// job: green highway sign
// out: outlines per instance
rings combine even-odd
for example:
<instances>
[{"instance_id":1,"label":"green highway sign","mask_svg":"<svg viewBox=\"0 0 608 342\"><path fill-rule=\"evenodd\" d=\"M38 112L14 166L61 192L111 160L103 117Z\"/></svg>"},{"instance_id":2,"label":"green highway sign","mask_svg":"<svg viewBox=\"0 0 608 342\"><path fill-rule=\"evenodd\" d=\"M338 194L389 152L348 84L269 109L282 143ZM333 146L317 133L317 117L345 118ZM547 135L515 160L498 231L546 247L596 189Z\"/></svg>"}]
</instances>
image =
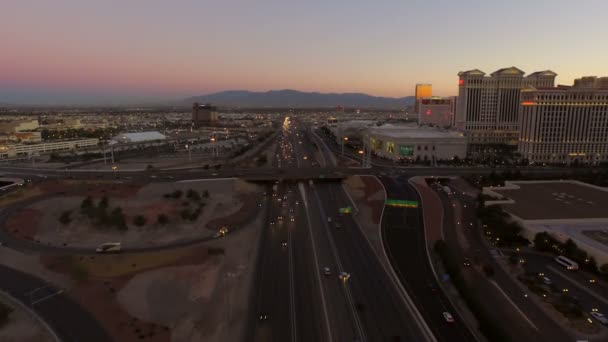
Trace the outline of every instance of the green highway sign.
<instances>
[{"instance_id":1,"label":"green highway sign","mask_svg":"<svg viewBox=\"0 0 608 342\"><path fill-rule=\"evenodd\" d=\"M417 201L405 200L400 200L388 199L385 201L385 205L390 206L397 207L416 208L420 205Z\"/></svg>"},{"instance_id":2,"label":"green highway sign","mask_svg":"<svg viewBox=\"0 0 608 342\"><path fill-rule=\"evenodd\" d=\"M339 213L343 214L347 214L352 212L352 208L349 206L350 207L339 208Z\"/></svg>"}]
</instances>

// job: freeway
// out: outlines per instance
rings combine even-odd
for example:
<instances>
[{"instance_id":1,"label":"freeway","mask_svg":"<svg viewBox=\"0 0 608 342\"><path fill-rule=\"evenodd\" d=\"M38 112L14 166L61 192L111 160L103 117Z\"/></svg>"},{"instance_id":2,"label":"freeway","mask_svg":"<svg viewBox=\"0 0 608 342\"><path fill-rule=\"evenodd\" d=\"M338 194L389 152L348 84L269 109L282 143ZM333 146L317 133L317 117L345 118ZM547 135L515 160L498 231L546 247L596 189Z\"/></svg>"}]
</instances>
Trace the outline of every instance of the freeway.
<instances>
[{"instance_id":1,"label":"freeway","mask_svg":"<svg viewBox=\"0 0 608 342\"><path fill-rule=\"evenodd\" d=\"M386 206L384 212L382 223L383 240L390 261L400 280L435 335L437 341L451 342L456 341L475 341L474 337L443 292L439 290L438 284L428 259L424 229L420 208L412 208L390 207ZM388 198L393 199L419 201L417 193L408 182L407 177L400 177L396 179L391 177L380 177L386 189ZM443 316L443 312L450 312L455 319L455 323L447 323Z\"/></svg>"},{"instance_id":2,"label":"freeway","mask_svg":"<svg viewBox=\"0 0 608 342\"><path fill-rule=\"evenodd\" d=\"M0 264L0 290L8 293L38 314L52 329L62 342L107 342L111 339L106 332L89 313L83 310L71 299L60 290L33 276L5 266Z\"/></svg>"}]
</instances>

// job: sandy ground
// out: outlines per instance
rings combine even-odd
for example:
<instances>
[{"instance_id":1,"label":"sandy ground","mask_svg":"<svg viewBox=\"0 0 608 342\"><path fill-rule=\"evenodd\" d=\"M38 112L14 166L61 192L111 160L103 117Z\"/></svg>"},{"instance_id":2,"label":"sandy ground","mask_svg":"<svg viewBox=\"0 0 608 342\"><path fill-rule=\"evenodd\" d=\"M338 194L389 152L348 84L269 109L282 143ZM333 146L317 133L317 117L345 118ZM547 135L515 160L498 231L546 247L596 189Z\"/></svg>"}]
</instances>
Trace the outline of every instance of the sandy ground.
<instances>
[{"instance_id":1,"label":"sandy ground","mask_svg":"<svg viewBox=\"0 0 608 342\"><path fill-rule=\"evenodd\" d=\"M254 185L237 180L215 180L209 181L165 183L156 183L140 186L129 184L120 185L114 184L79 184L69 185L63 184L64 194L39 201L22 210L11 217L7 223L8 230L17 236L38 241L44 244L74 246L92 248L109 241L121 241L125 247L153 246L211 236L219 229L218 222L230 224L232 220L226 219L243 213L243 206L256 207L252 202L262 190ZM123 208L129 228L123 232L114 227L103 227L97 225L80 212L80 204L87 195L91 196L96 205L104 195L109 199L109 211L118 206ZM184 197L187 189L193 189L201 193L206 189L211 194L196 221L183 220L180 215L181 211L188 207L192 212L199 206L193 201L189 201ZM67 225L60 224L58 219L62 212L71 209L72 222ZM146 217L147 223L142 227L138 227L133 224L133 217L140 214ZM178 189L185 192L181 199L163 198L164 194L170 193ZM162 225L157 222L157 217L161 212L169 217L169 224ZM46 185L44 191L56 193L57 186Z\"/></svg>"},{"instance_id":2,"label":"sandy ground","mask_svg":"<svg viewBox=\"0 0 608 342\"><path fill-rule=\"evenodd\" d=\"M88 278L78 282L68 293L90 311L116 341L126 342L143 340L151 342L213 341L243 341L248 315L249 301L259 237L262 230L262 214L239 230L230 232L227 236L202 245L156 252L131 254L99 255L84 257L72 257L70 262L77 263L89 271ZM48 256L45 262L49 267L69 273L65 257Z\"/></svg>"},{"instance_id":3,"label":"sandy ground","mask_svg":"<svg viewBox=\"0 0 608 342\"><path fill-rule=\"evenodd\" d=\"M259 219L255 223L229 237L215 241L210 247L224 248L226 255L209 256L202 264L161 268L139 274L131 279L118 294L118 300L129 314L139 319L171 327L171 341L177 342L186 341L237 341L242 339L243 330L247 321L248 295L252 282L256 249L255 241L259 238L261 223Z\"/></svg>"},{"instance_id":4,"label":"sandy ground","mask_svg":"<svg viewBox=\"0 0 608 342\"><path fill-rule=\"evenodd\" d=\"M42 324L33 317L24 309L16 305L11 301L0 293L0 302L10 307L14 310L9 316L8 322L0 328L0 341L5 342L52 342L54 341L50 334L42 325Z\"/></svg>"}]
</instances>

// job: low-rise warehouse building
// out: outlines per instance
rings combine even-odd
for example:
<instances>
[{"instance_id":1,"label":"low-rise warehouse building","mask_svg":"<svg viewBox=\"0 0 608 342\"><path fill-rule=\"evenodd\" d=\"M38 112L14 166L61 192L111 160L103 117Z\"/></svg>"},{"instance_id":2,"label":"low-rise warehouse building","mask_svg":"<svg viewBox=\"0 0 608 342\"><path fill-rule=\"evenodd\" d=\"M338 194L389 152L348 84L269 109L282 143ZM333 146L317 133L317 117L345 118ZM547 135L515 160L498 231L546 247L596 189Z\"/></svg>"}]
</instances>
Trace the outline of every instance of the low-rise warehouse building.
<instances>
[{"instance_id":1,"label":"low-rise warehouse building","mask_svg":"<svg viewBox=\"0 0 608 342\"><path fill-rule=\"evenodd\" d=\"M466 158L467 143L466 138L459 132L442 130L430 127L404 126L392 126L386 127L382 126L368 129L369 141L372 152L376 155L393 160L422 160L427 161L450 160L456 158Z\"/></svg>"},{"instance_id":2,"label":"low-rise warehouse building","mask_svg":"<svg viewBox=\"0 0 608 342\"><path fill-rule=\"evenodd\" d=\"M562 181L526 181L506 182L504 187L488 187L483 189L483 193L499 199L485 202L486 205L499 204L510 214L512 218L524 227L524 237L532 241L537 233L547 232L562 242L571 239L581 248L596 259L600 263L608 263L608 189L572 180Z\"/></svg>"},{"instance_id":3,"label":"low-rise warehouse building","mask_svg":"<svg viewBox=\"0 0 608 342\"><path fill-rule=\"evenodd\" d=\"M54 152L74 150L80 148L97 146L100 141L96 138L91 138L89 139L68 140L39 143L25 144L0 145L0 159L20 157L24 157L41 154Z\"/></svg>"},{"instance_id":4,"label":"low-rise warehouse building","mask_svg":"<svg viewBox=\"0 0 608 342\"><path fill-rule=\"evenodd\" d=\"M159 132L155 131L151 131L147 132L143 132L123 133L116 136L111 139L114 141L117 143L134 143L152 141L165 140L168 138Z\"/></svg>"}]
</instances>

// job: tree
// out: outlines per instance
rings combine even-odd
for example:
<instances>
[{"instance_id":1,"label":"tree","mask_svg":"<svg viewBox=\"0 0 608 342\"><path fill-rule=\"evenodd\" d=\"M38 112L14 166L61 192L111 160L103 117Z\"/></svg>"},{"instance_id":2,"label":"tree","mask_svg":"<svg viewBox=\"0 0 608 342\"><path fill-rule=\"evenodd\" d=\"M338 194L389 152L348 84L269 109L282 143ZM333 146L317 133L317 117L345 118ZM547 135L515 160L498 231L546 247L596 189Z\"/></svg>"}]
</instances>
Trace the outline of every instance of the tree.
<instances>
[{"instance_id":1,"label":"tree","mask_svg":"<svg viewBox=\"0 0 608 342\"><path fill-rule=\"evenodd\" d=\"M604 274L608 274L608 264L602 264L599 269L600 272Z\"/></svg>"},{"instance_id":2,"label":"tree","mask_svg":"<svg viewBox=\"0 0 608 342\"><path fill-rule=\"evenodd\" d=\"M81 203L81 209L85 210L91 208L93 204L93 200L92 200L91 196L87 196Z\"/></svg>"},{"instance_id":3,"label":"tree","mask_svg":"<svg viewBox=\"0 0 608 342\"><path fill-rule=\"evenodd\" d=\"M179 190L175 190L171 195L172 198L177 199L181 198L183 194L183 192L182 191L178 189Z\"/></svg>"},{"instance_id":4,"label":"tree","mask_svg":"<svg viewBox=\"0 0 608 342\"><path fill-rule=\"evenodd\" d=\"M180 215L183 220L188 220L192 214L190 210L189 209L185 209L181 211Z\"/></svg>"},{"instance_id":5,"label":"tree","mask_svg":"<svg viewBox=\"0 0 608 342\"><path fill-rule=\"evenodd\" d=\"M133 218L133 224L139 227L141 227L145 225L146 223L146 218L142 215L138 215Z\"/></svg>"},{"instance_id":6,"label":"tree","mask_svg":"<svg viewBox=\"0 0 608 342\"><path fill-rule=\"evenodd\" d=\"M482 268L483 271L485 275L489 278L493 277L495 273L494 269L491 265L487 264L484 264Z\"/></svg>"},{"instance_id":7,"label":"tree","mask_svg":"<svg viewBox=\"0 0 608 342\"><path fill-rule=\"evenodd\" d=\"M103 209L107 209L109 205L109 201L107 197L105 195L100 201L98 205L98 208Z\"/></svg>"},{"instance_id":8,"label":"tree","mask_svg":"<svg viewBox=\"0 0 608 342\"><path fill-rule=\"evenodd\" d=\"M204 199L205 198L206 199L210 197L210 195L208 191L209 190L204 190L202 195Z\"/></svg>"},{"instance_id":9,"label":"tree","mask_svg":"<svg viewBox=\"0 0 608 342\"><path fill-rule=\"evenodd\" d=\"M192 189L188 189L186 196L187 198L195 201L199 201L201 198L200 194L196 191Z\"/></svg>"},{"instance_id":10,"label":"tree","mask_svg":"<svg viewBox=\"0 0 608 342\"><path fill-rule=\"evenodd\" d=\"M62 212L59 218L59 222L64 225L67 225L72 221L70 215L71 217L71 211L67 210L69 211L66 211Z\"/></svg>"},{"instance_id":11,"label":"tree","mask_svg":"<svg viewBox=\"0 0 608 342\"><path fill-rule=\"evenodd\" d=\"M163 214L159 214L157 218L157 222L162 225L164 225L168 223L169 221L169 219L167 215Z\"/></svg>"}]
</instances>

